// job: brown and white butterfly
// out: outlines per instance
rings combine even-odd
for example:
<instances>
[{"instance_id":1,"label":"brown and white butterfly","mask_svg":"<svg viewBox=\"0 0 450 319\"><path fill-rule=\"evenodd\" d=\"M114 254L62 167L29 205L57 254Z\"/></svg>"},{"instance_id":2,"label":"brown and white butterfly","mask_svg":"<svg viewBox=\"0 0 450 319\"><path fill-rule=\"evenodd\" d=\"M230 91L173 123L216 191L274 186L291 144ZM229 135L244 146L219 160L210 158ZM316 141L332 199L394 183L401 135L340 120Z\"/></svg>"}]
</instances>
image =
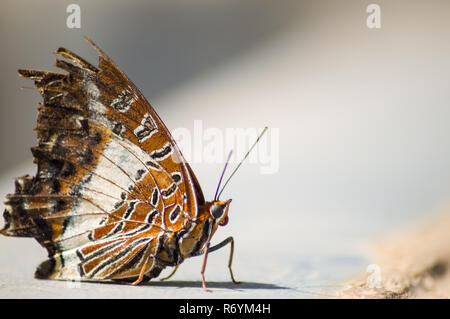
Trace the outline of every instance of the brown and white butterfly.
<instances>
[{"instance_id":1,"label":"brown and white butterfly","mask_svg":"<svg viewBox=\"0 0 450 319\"><path fill-rule=\"evenodd\" d=\"M228 223L228 211L231 200L206 202L195 176L165 125L141 93L129 79L101 49L90 40L86 39L99 53L99 66L95 67L71 51L60 47L56 52L56 66L68 73L33 70L18 70L21 76L32 79L44 99L38 108L37 131L38 143L32 150L38 173L33 177L26 175L15 180L15 194L8 194L4 214L5 226L1 233L8 236L33 237L48 250L49 259L40 264L35 273L36 278L62 280L120 280L137 284L155 277L167 266L177 267L184 259L203 254L204 260L201 272L203 286L206 290L204 275L207 253L231 243L229 270L234 283L231 265L234 242L232 237L210 248L210 241L218 227Z\"/></svg>"}]
</instances>

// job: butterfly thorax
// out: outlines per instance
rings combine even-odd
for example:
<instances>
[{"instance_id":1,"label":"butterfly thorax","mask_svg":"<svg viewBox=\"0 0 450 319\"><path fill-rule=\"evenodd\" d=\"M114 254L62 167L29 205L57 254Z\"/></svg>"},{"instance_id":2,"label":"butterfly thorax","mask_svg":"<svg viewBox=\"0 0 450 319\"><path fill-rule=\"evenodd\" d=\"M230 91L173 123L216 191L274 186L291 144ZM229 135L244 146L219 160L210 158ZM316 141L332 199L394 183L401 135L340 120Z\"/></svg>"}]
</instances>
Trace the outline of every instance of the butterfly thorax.
<instances>
[{"instance_id":1,"label":"butterfly thorax","mask_svg":"<svg viewBox=\"0 0 450 319\"><path fill-rule=\"evenodd\" d=\"M219 226L225 226L228 221L228 208L231 200L225 202L217 201L211 202L207 202L203 205L199 207L198 217L194 220L190 220L179 230L173 233L168 234L163 241L156 257L162 266L175 266L183 262L187 258L201 254L206 244L209 242Z\"/></svg>"},{"instance_id":2,"label":"butterfly thorax","mask_svg":"<svg viewBox=\"0 0 450 319\"><path fill-rule=\"evenodd\" d=\"M178 246L180 253L183 258L187 258L201 253L206 244L209 242L219 226L225 226L228 221L228 211L231 200L226 201L219 201L207 202L203 205L199 207L199 212L197 220L192 221L177 233Z\"/></svg>"}]
</instances>

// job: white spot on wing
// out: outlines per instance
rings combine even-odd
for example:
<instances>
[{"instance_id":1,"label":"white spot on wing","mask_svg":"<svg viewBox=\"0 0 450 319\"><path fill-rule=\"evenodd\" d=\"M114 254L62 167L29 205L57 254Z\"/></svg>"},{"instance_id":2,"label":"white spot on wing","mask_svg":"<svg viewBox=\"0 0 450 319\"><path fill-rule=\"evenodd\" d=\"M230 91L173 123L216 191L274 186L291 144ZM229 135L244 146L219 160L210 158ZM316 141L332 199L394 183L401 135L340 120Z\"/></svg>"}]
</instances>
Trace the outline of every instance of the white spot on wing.
<instances>
[{"instance_id":1,"label":"white spot on wing","mask_svg":"<svg viewBox=\"0 0 450 319\"><path fill-rule=\"evenodd\" d=\"M117 111L123 113L127 112L131 107L131 106L136 100L136 96L132 93L130 89L125 89L120 93L118 97L111 102L110 106Z\"/></svg>"}]
</instances>

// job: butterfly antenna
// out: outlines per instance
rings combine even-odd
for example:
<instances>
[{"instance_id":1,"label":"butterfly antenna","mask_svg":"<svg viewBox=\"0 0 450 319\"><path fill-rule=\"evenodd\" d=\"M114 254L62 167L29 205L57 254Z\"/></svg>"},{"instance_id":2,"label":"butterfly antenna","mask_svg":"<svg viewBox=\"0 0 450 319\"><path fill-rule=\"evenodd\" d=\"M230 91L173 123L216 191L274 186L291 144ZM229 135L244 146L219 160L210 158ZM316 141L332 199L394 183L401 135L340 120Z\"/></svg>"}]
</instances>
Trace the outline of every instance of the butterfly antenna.
<instances>
[{"instance_id":1,"label":"butterfly antenna","mask_svg":"<svg viewBox=\"0 0 450 319\"><path fill-rule=\"evenodd\" d=\"M223 170L218 184L214 198L214 201L218 200L217 199L218 192L224 175L228 164L230 160L232 153L232 149L229 153L228 157Z\"/></svg>"},{"instance_id":2,"label":"butterfly antenna","mask_svg":"<svg viewBox=\"0 0 450 319\"><path fill-rule=\"evenodd\" d=\"M224 185L218 195L217 198L218 199L222 193L225 187L236 172L238 169L242 164L262 137L268 129L268 127L266 126L258 137L254 143L250 148L241 161L231 174L224 184Z\"/></svg>"}]
</instances>

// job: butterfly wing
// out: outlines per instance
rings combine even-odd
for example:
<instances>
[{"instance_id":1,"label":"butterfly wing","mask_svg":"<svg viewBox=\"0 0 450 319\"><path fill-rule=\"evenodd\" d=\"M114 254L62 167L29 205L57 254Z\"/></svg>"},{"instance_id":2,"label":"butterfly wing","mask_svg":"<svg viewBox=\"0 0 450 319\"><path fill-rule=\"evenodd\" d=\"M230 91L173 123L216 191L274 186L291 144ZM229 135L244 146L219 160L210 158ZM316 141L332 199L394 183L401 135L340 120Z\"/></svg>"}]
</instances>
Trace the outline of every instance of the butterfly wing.
<instances>
[{"instance_id":1,"label":"butterfly wing","mask_svg":"<svg viewBox=\"0 0 450 319\"><path fill-rule=\"evenodd\" d=\"M135 277L145 266L148 277L155 276L174 260L160 260L157 255L163 248L165 240L197 217L199 206L204 204L204 197L196 178L161 119L137 88L109 57L92 42L87 40L99 53L99 66L95 67L71 51L61 48L56 51L56 66L68 72L62 73L32 70L19 70L20 75L34 80L44 100L38 109L37 131L38 145L31 149L38 167L36 177L24 176L16 179L16 193L7 195L6 209L4 213L5 227L1 232L6 235L35 237L48 251L49 259L41 264L36 273L38 278L103 280Z\"/></svg>"}]
</instances>

